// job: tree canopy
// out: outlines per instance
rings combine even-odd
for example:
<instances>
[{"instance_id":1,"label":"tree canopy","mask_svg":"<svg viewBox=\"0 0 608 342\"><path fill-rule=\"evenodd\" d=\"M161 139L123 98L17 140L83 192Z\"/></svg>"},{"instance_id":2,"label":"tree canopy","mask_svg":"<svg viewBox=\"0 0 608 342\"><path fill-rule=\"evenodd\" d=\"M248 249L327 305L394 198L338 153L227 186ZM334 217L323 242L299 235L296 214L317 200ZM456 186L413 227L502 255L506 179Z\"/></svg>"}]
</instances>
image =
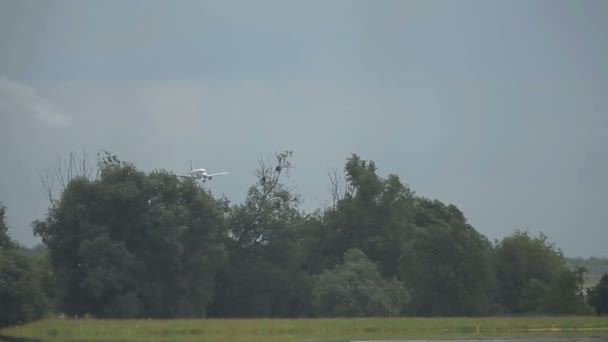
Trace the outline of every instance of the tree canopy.
<instances>
[{"instance_id":1,"label":"tree canopy","mask_svg":"<svg viewBox=\"0 0 608 342\"><path fill-rule=\"evenodd\" d=\"M601 315L604 313L608 313L608 273L605 273L598 284L589 290L588 303L595 308L597 315Z\"/></svg>"},{"instance_id":2,"label":"tree canopy","mask_svg":"<svg viewBox=\"0 0 608 342\"><path fill-rule=\"evenodd\" d=\"M34 260L23 254L20 249L20 246L12 240L8 234L8 226L5 219L6 208L0 204L0 309L0 326L19 323L40 318L47 309L47 300L41 289L44 285L41 281Z\"/></svg>"},{"instance_id":3,"label":"tree canopy","mask_svg":"<svg viewBox=\"0 0 608 342\"><path fill-rule=\"evenodd\" d=\"M109 153L98 157L97 173L86 162L78 163L71 154L66 167L41 179L51 204L45 216L33 222L34 233L42 239L43 247L27 252L10 239L4 218L5 208L0 206L0 305L12 308L11 316L0 316L1 325L36 318L46 311L102 317L239 317L394 316L461 316L536 313L589 313L593 305L599 313L606 311L604 297L608 276L587 294L584 285L586 267L570 267L561 251L542 234L535 236L521 229L493 244L472 225L457 206L417 195L396 173L380 177L376 164L353 153L347 158L343 170L330 173L330 205L311 212L302 211L300 197L287 185L293 167L291 150L260 159L258 168L253 171L256 181L250 186L242 203L232 203L228 198L215 196L189 179L182 179L164 170L145 172ZM51 175L59 177L60 193L53 193Z\"/></svg>"},{"instance_id":4,"label":"tree canopy","mask_svg":"<svg viewBox=\"0 0 608 342\"><path fill-rule=\"evenodd\" d=\"M370 261L360 249L349 249L344 255L343 262L333 269L327 270L317 276L313 289L313 307L316 315L328 317L357 317L380 316L397 316L402 313L410 300L410 296L404 285L395 278L391 279L383 279L376 264Z\"/></svg>"},{"instance_id":5,"label":"tree canopy","mask_svg":"<svg viewBox=\"0 0 608 342\"><path fill-rule=\"evenodd\" d=\"M49 249L49 256L62 290L61 309L68 314L90 314L103 317L179 317L204 316L212 295L215 274L225 259L224 248L220 240L224 219L220 204L192 181L179 182L175 176L163 171L157 171L147 174L136 169L133 165L106 157L100 164L100 177L94 181L80 176L71 180L55 206L51 208L45 220L35 222L34 231Z\"/></svg>"}]
</instances>

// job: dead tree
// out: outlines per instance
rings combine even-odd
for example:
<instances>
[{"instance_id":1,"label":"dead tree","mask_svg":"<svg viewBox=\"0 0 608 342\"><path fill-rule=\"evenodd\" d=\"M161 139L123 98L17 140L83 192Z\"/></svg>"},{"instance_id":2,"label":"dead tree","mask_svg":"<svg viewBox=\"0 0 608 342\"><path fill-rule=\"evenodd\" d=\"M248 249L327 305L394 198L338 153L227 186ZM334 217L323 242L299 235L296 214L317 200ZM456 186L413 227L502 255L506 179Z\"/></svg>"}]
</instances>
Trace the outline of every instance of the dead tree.
<instances>
[{"instance_id":1,"label":"dead tree","mask_svg":"<svg viewBox=\"0 0 608 342\"><path fill-rule=\"evenodd\" d=\"M95 174L95 180L99 176L99 172L98 168L93 166L90 161L89 157L86 152L83 151L82 155L78 158L74 152L70 152L67 157L63 158L58 157L53 166L39 172L39 176L41 183L43 192L45 197L53 208L55 206L57 199L55 196L55 185L59 185L59 194L63 193L72 179L79 178L85 178L91 180L93 175L94 169L98 170Z\"/></svg>"},{"instance_id":2,"label":"dead tree","mask_svg":"<svg viewBox=\"0 0 608 342\"><path fill-rule=\"evenodd\" d=\"M354 192L354 187L349 183L345 181L344 177L340 176L337 170L334 168L328 172L328 176L330 181L329 189L331 197L332 203L332 208L335 209L339 202L345 198L351 196Z\"/></svg>"}]
</instances>

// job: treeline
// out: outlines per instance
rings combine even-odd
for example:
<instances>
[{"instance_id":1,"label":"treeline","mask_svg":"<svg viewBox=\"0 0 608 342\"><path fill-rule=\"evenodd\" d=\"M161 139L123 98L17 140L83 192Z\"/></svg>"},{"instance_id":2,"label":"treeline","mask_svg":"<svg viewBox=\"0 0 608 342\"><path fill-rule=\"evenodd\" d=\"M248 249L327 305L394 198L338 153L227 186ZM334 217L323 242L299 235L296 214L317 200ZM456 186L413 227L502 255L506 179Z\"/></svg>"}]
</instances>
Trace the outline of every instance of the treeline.
<instances>
[{"instance_id":1,"label":"treeline","mask_svg":"<svg viewBox=\"0 0 608 342\"><path fill-rule=\"evenodd\" d=\"M601 277L608 272L608 257L592 257L586 258L577 257L573 258L567 258L567 262L571 268L581 267L585 268L588 272L585 277L585 287L593 287L601 281Z\"/></svg>"},{"instance_id":2,"label":"treeline","mask_svg":"<svg viewBox=\"0 0 608 342\"><path fill-rule=\"evenodd\" d=\"M570 267L563 253L542 234L535 236L519 230L499 241L492 242L472 227L457 207L417 195L395 174L380 178L373 163L354 154L348 157L342 174L335 172L330 176L330 204L311 213L300 210L300 199L284 184L292 169L290 151L262 161L255 171L257 182L250 187L243 203L234 204L224 197L217 198L191 180L183 180L162 169L146 173L108 153L98 161L98 173L78 173L66 180L58 198L52 198L47 215L32 224L35 235L41 237L45 249L26 255L8 237L4 221L0 236L0 289L1 323L8 324L39 318L46 312L120 318L255 317L470 316L474 315L563 314L600 314L608 308L608 274L590 291L584 290L585 267Z\"/></svg>"}]
</instances>

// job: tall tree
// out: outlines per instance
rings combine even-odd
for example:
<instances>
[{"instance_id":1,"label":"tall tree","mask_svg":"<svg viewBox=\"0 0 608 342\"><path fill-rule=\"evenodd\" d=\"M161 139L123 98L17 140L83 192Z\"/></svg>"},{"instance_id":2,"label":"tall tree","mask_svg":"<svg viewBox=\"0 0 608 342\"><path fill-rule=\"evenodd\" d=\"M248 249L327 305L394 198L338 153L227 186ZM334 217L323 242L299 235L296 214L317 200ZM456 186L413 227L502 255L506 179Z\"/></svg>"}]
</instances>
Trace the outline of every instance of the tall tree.
<instances>
[{"instance_id":1,"label":"tall tree","mask_svg":"<svg viewBox=\"0 0 608 342\"><path fill-rule=\"evenodd\" d=\"M325 240L321 247L323 255L336 261L347 250L353 248L361 249L371 260L378 263L383 276L388 277L395 276L398 272L397 262L401 246L411 233L410 215L414 200L414 195L407 185L403 184L396 175L390 175L385 179L378 176L376 172L377 168L374 162L361 159L357 154L352 154L347 160L344 169L348 192L341 198L325 214L325 220L330 232L324 235Z\"/></svg>"},{"instance_id":2,"label":"tall tree","mask_svg":"<svg viewBox=\"0 0 608 342\"><path fill-rule=\"evenodd\" d=\"M532 303L540 306L539 296L557 281L558 277L567 270L567 265L563 254L554 244L549 242L547 236L542 233L535 237L530 235L527 231L516 230L512 235L506 237L495 245L494 261L498 290L498 301L505 312L512 313L518 313L534 309Z\"/></svg>"},{"instance_id":3,"label":"tall tree","mask_svg":"<svg viewBox=\"0 0 608 342\"><path fill-rule=\"evenodd\" d=\"M348 190L325 213L324 220L329 232L323 232L322 255L328 260L336 261L340 253L352 248L359 248L373 261L377 263L383 277L397 277L406 284L412 295L411 313L430 315L482 314L490 309L493 287L493 274L490 256L491 244L468 223L462 213L454 206L416 196L407 184L403 183L397 175L391 174L385 178L378 176L376 164L353 154L347 160L344 170Z\"/></svg>"},{"instance_id":4,"label":"tall tree","mask_svg":"<svg viewBox=\"0 0 608 342\"><path fill-rule=\"evenodd\" d=\"M290 150L275 155L274 159L260 159L259 168L254 171L258 182L250 187L247 198L243 204L234 205L228 209L225 241L229 255L229 261L218 276L218 289L211 314L218 316L262 317L285 317L306 315L310 305L310 278L304 268L304 255L301 242L302 228L306 221L299 209L299 197L293 194L283 181L283 177L288 177L293 167L290 158L292 154Z\"/></svg>"},{"instance_id":5,"label":"tall tree","mask_svg":"<svg viewBox=\"0 0 608 342\"><path fill-rule=\"evenodd\" d=\"M417 198L412 222L415 228L411 237L403 246L400 260L402 281L411 289L413 300L413 314L427 316L482 315L491 311L494 291L493 271L491 261L491 244L468 223L460 210L452 205L446 205L436 200Z\"/></svg>"},{"instance_id":6,"label":"tall tree","mask_svg":"<svg viewBox=\"0 0 608 342\"><path fill-rule=\"evenodd\" d=\"M45 219L34 222L34 231L48 248L52 265L63 290L60 302L61 309L70 314L91 314L104 317L171 317L204 316L212 294L215 274L223 258L223 249L218 237L223 224L219 203L190 180L180 182L176 176L163 171L157 171L147 174L111 155L107 155L99 163L100 174L97 179L91 180L84 177L73 177Z\"/></svg>"}]
</instances>

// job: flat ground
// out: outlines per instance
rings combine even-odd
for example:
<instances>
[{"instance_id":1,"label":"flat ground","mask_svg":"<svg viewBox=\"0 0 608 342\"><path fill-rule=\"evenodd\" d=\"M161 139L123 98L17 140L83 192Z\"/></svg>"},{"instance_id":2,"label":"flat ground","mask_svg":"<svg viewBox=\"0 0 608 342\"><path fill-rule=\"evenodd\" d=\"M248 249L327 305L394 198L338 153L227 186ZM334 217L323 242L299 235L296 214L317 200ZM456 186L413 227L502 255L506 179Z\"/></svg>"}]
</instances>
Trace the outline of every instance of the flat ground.
<instances>
[{"instance_id":1,"label":"flat ground","mask_svg":"<svg viewBox=\"0 0 608 342\"><path fill-rule=\"evenodd\" d=\"M605 317L583 316L564 317L485 318L373 318L351 319L199 319L143 320L49 319L0 330L1 335L36 339L53 342L58 341L119 341L123 342L148 341L158 342L163 341L181 342L180 341L256 342L344 340L386 340L453 339L511 337L539 338L543 340L567 336L579 338L593 336L601 336L608 337L608 321Z\"/></svg>"}]
</instances>

